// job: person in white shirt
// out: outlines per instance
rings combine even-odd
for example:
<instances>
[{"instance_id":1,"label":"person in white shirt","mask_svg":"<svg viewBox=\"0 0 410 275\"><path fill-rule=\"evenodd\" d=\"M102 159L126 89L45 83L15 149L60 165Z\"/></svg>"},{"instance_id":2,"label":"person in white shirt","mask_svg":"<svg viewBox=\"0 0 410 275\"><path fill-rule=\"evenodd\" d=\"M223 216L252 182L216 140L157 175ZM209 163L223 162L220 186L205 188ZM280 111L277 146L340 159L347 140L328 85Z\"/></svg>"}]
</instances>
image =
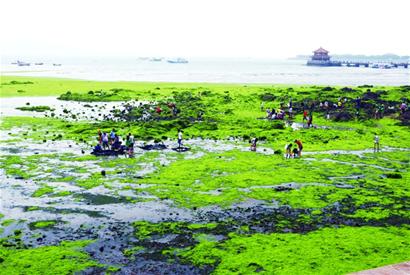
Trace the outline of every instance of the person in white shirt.
<instances>
[{"instance_id":1,"label":"person in white shirt","mask_svg":"<svg viewBox=\"0 0 410 275\"><path fill-rule=\"evenodd\" d=\"M179 130L178 135L178 148L181 148L182 146L182 139L183 137L182 130Z\"/></svg>"},{"instance_id":2,"label":"person in white shirt","mask_svg":"<svg viewBox=\"0 0 410 275\"><path fill-rule=\"evenodd\" d=\"M378 153L380 150L379 137L380 136L376 135L374 137L374 152L376 152L376 149Z\"/></svg>"}]
</instances>

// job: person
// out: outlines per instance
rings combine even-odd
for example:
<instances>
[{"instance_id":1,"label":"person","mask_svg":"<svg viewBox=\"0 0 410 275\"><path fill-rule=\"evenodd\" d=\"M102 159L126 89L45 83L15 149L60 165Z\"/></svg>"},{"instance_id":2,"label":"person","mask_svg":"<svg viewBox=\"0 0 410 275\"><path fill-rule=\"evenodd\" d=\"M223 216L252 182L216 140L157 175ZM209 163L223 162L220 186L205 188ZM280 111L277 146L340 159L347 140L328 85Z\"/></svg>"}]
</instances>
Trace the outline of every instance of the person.
<instances>
[{"instance_id":1,"label":"person","mask_svg":"<svg viewBox=\"0 0 410 275\"><path fill-rule=\"evenodd\" d=\"M133 154L134 150L134 137L130 132L127 136L126 141L126 146L128 149L128 154L131 155Z\"/></svg>"},{"instance_id":2,"label":"person","mask_svg":"<svg viewBox=\"0 0 410 275\"><path fill-rule=\"evenodd\" d=\"M313 118L313 114L311 113L309 117L308 115L307 127L310 128L312 125Z\"/></svg>"},{"instance_id":3,"label":"person","mask_svg":"<svg viewBox=\"0 0 410 275\"><path fill-rule=\"evenodd\" d=\"M155 112L159 115L161 114L162 110L160 106L159 105L155 108Z\"/></svg>"},{"instance_id":4,"label":"person","mask_svg":"<svg viewBox=\"0 0 410 275\"><path fill-rule=\"evenodd\" d=\"M202 121L204 113L201 109L198 113L197 119L198 121Z\"/></svg>"},{"instance_id":5,"label":"person","mask_svg":"<svg viewBox=\"0 0 410 275\"><path fill-rule=\"evenodd\" d=\"M109 135L110 141L111 144L114 142L116 134L115 131L115 129L112 129L111 133L110 131L110 137Z\"/></svg>"},{"instance_id":6,"label":"person","mask_svg":"<svg viewBox=\"0 0 410 275\"><path fill-rule=\"evenodd\" d=\"M102 145L102 133L100 129L98 129L98 144L101 145Z\"/></svg>"},{"instance_id":7,"label":"person","mask_svg":"<svg viewBox=\"0 0 410 275\"><path fill-rule=\"evenodd\" d=\"M292 107L289 107L289 119L292 119L292 115L293 109Z\"/></svg>"},{"instance_id":8,"label":"person","mask_svg":"<svg viewBox=\"0 0 410 275\"><path fill-rule=\"evenodd\" d=\"M292 150L293 154L293 158L297 158L300 157L300 153L296 147Z\"/></svg>"},{"instance_id":9,"label":"person","mask_svg":"<svg viewBox=\"0 0 410 275\"><path fill-rule=\"evenodd\" d=\"M273 120L275 120L277 118L277 114L275 109L273 108L272 107L271 118Z\"/></svg>"},{"instance_id":10,"label":"person","mask_svg":"<svg viewBox=\"0 0 410 275\"><path fill-rule=\"evenodd\" d=\"M400 106L400 110L402 114L406 111L407 107L406 103L404 102L402 102Z\"/></svg>"},{"instance_id":11,"label":"person","mask_svg":"<svg viewBox=\"0 0 410 275\"><path fill-rule=\"evenodd\" d=\"M298 148L298 155L301 156L301 153L303 149L303 146L301 140L294 139L296 140L293 141L297 144Z\"/></svg>"},{"instance_id":12,"label":"person","mask_svg":"<svg viewBox=\"0 0 410 275\"><path fill-rule=\"evenodd\" d=\"M359 97L357 97L355 101L356 105L356 108L358 111L361 107L361 98Z\"/></svg>"},{"instance_id":13,"label":"person","mask_svg":"<svg viewBox=\"0 0 410 275\"><path fill-rule=\"evenodd\" d=\"M107 133L104 132L102 136L102 145L104 150L107 149L109 149L109 139Z\"/></svg>"},{"instance_id":14,"label":"person","mask_svg":"<svg viewBox=\"0 0 410 275\"><path fill-rule=\"evenodd\" d=\"M376 152L376 149L378 153L380 150L379 137L380 136L376 135L374 137L374 152Z\"/></svg>"},{"instance_id":15,"label":"person","mask_svg":"<svg viewBox=\"0 0 410 275\"><path fill-rule=\"evenodd\" d=\"M98 143L94 148L94 152L100 152L104 149L102 148L100 143Z\"/></svg>"},{"instance_id":16,"label":"person","mask_svg":"<svg viewBox=\"0 0 410 275\"><path fill-rule=\"evenodd\" d=\"M182 130L179 130L178 135L178 148L181 148L182 146L182 139L183 137Z\"/></svg>"},{"instance_id":17,"label":"person","mask_svg":"<svg viewBox=\"0 0 410 275\"><path fill-rule=\"evenodd\" d=\"M250 141L251 144L250 149L252 151L256 151L256 146L258 139L256 138L252 138Z\"/></svg>"},{"instance_id":18,"label":"person","mask_svg":"<svg viewBox=\"0 0 410 275\"><path fill-rule=\"evenodd\" d=\"M118 150L122 147L121 146L122 141L121 143L120 139L118 135L116 135L115 134L114 141L111 146L111 149L114 150Z\"/></svg>"},{"instance_id":19,"label":"person","mask_svg":"<svg viewBox=\"0 0 410 275\"><path fill-rule=\"evenodd\" d=\"M307 117L308 115L307 110L304 110L303 113L303 119L302 123L304 123L304 121L307 121Z\"/></svg>"},{"instance_id":20,"label":"person","mask_svg":"<svg viewBox=\"0 0 410 275\"><path fill-rule=\"evenodd\" d=\"M384 113L385 109L385 108L384 104L380 104L378 108L379 118L383 118Z\"/></svg>"},{"instance_id":21,"label":"person","mask_svg":"<svg viewBox=\"0 0 410 275\"><path fill-rule=\"evenodd\" d=\"M177 115L179 111L175 105L172 109L172 114L174 117L177 116Z\"/></svg>"},{"instance_id":22,"label":"person","mask_svg":"<svg viewBox=\"0 0 410 275\"><path fill-rule=\"evenodd\" d=\"M286 153L285 154L285 158L291 158L292 154L292 143L287 144L285 145L285 149Z\"/></svg>"},{"instance_id":23,"label":"person","mask_svg":"<svg viewBox=\"0 0 410 275\"><path fill-rule=\"evenodd\" d=\"M266 111L266 117L267 119L271 119L271 116L272 114L269 108L267 108Z\"/></svg>"},{"instance_id":24,"label":"person","mask_svg":"<svg viewBox=\"0 0 410 275\"><path fill-rule=\"evenodd\" d=\"M327 112L326 117L327 120L330 120L330 114L331 113Z\"/></svg>"}]
</instances>

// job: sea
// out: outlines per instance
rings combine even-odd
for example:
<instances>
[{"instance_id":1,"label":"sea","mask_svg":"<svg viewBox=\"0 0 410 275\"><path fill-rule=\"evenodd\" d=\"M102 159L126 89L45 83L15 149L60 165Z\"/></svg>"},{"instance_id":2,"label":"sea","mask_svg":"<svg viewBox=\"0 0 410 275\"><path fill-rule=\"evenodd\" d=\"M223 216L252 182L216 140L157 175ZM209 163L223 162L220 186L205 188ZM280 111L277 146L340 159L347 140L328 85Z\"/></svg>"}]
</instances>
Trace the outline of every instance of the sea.
<instances>
[{"instance_id":1,"label":"sea","mask_svg":"<svg viewBox=\"0 0 410 275\"><path fill-rule=\"evenodd\" d=\"M216 83L289 84L312 85L342 85L347 86L366 85L395 86L410 85L410 68L393 68L389 69L357 67L316 67L306 66L306 60L279 59L229 58L186 58L188 63L175 64L168 63L166 58L160 61L154 61L149 58L128 57L112 58L91 58L87 57L77 58L34 58L20 60L31 64L28 66L20 66L13 64L18 58L1 58L0 75L12 75L50 77L104 81L136 81L159 82L193 82ZM44 63L36 66L35 63Z\"/></svg>"}]
</instances>

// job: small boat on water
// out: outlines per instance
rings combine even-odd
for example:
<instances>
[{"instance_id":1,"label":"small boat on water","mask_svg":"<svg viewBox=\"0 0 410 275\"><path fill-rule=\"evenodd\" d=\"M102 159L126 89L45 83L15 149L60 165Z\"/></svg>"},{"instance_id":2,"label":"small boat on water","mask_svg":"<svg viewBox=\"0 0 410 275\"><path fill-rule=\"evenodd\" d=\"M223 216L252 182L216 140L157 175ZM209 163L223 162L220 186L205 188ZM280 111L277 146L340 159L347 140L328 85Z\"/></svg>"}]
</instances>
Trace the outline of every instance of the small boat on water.
<instances>
[{"instance_id":1,"label":"small boat on water","mask_svg":"<svg viewBox=\"0 0 410 275\"><path fill-rule=\"evenodd\" d=\"M61 64L59 63L53 63L53 66L61 66Z\"/></svg>"},{"instance_id":2,"label":"small boat on water","mask_svg":"<svg viewBox=\"0 0 410 275\"><path fill-rule=\"evenodd\" d=\"M171 59L167 60L168 63L175 64L184 64L189 62L185 59L181 58L176 58L178 59Z\"/></svg>"},{"instance_id":3,"label":"small boat on water","mask_svg":"<svg viewBox=\"0 0 410 275\"><path fill-rule=\"evenodd\" d=\"M159 58L153 57L154 58L150 58L149 61L154 62L160 62L164 59L163 58Z\"/></svg>"},{"instance_id":4,"label":"small boat on water","mask_svg":"<svg viewBox=\"0 0 410 275\"><path fill-rule=\"evenodd\" d=\"M35 65L44 65L44 63L42 62L37 62L39 63L35 63Z\"/></svg>"},{"instance_id":5,"label":"small boat on water","mask_svg":"<svg viewBox=\"0 0 410 275\"><path fill-rule=\"evenodd\" d=\"M30 63L21 61L17 61L16 64L19 66L30 66Z\"/></svg>"}]
</instances>

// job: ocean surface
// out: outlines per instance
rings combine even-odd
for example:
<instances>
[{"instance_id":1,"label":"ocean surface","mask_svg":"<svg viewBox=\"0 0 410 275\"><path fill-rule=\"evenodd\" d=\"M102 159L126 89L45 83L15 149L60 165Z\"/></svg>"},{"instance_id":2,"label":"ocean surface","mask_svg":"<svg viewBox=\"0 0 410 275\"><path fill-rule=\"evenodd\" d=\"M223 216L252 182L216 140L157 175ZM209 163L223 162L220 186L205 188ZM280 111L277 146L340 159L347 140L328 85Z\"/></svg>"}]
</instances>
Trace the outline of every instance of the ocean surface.
<instances>
[{"instance_id":1,"label":"ocean surface","mask_svg":"<svg viewBox=\"0 0 410 275\"><path fill-rule=\"evenodd\" d=\"M308 67L305 60L233 59L188 59L189 63L185 64L172 64L165 61L152 61L135 57L133 58L72 58L24 59L20 61L31 62L31 66L18 66L12 63L17 59L2 58L0 71L2 75L40 76L108 81L143 81L166 82L201 82L224 83L257 83L280 84L306 84L329 85L361 85L365 84L397 86L402 85L410 85L410 69L399 68L387 69L340 67ZM45 65L34 65L35 62L43 62ZM62 65L53 67L53 63Z\"/></svg>"}]
</instances>

